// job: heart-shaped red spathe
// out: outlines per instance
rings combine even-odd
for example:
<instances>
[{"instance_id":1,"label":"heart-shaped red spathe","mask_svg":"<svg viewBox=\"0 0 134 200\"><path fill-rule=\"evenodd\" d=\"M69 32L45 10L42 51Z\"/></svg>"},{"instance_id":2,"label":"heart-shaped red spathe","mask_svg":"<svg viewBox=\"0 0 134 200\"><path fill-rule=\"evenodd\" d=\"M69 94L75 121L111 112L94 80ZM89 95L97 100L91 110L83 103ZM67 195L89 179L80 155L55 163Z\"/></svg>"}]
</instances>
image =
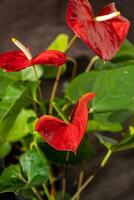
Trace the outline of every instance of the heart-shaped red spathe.
<instances>
[{"instance_id":1,"label":"heart-shaped red spathe","mask_svg":"<svg viewBox=\"0 0 134 200\"><path fill-rule=\"evenodd\" d=\"M87 105L90 100L92 100L95 95L94 93L87 93L81 97L74 109L71 115L70 123L68 123L68 124L61 120L55 117L49 115L45 115L39 118L39 119L36 124L35 129L38 133L39 132L43 140L49 144L51 146L57 150L64 151L72 151L75 153L83 137L86 130L88 118L88 109Z\"/></svg>"},{"instance_id":2,"label":"heart-shaped red spathe","mask_svg":"<svg viewBox=\"0 0 134 200\"><path fill-rule=\"evenodd\" d=\"M122 43L126 37L130 26L130 22L127 19L120 15L108 20L100 22L95 21L93 14L93 12L92 7L88 1L89 0L70 0L67 9L67 13L66 18L68 26L72 29L74 33L86 43L98 56L104 60L109 60L113 58L118 51ZM111 3L103 8L98 15L99 16L103 16L117 11L114 3Z\"/></svg>"},{"instance_id":3,"label":"heart-shaped red spathe","mask_svg":"<svg viewBox=\"0 0 134 200\"><path fill-rule=\"evenodd\" d=\"M5 52L5 53L0 54L0 67L9 72L13 72L22 70L31 66L37 65L40 64L46 64L52 66L59 66L63 65L66 61L67 59L65 54L59 51L55 50L46 50L42 52L33 58L34 59L28 60L26 56L22 51L18 50L18 51Z\"/></svg>"}]
</instances>

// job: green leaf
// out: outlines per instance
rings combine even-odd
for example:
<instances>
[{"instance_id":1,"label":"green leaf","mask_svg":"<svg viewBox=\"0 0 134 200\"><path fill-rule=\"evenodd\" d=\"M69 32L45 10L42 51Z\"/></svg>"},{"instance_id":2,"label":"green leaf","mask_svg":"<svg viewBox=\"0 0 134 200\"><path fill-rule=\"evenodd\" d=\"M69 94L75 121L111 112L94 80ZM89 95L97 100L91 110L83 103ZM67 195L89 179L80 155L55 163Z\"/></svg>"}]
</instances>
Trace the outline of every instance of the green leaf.
<instances>
[{"instance_id":1,"label":"green leaf","mask_svg":"<svg viewBox=\"0 0 134 200\"><path fill-rule=\"evenodd\" d=\"M5 93L4 93L1 101L0 102L0 122L5 119L5 118L11 114L13 114L17 112L23 107L28 105L32 103L33 99L33 93L31 92L31 88L36 85L36 89L38 84L36 83L27 83L25 84L21 82L15 82L17 83L10 84L6 89Z\"/></svg>"},{"instance_id":2,"label":"green leaf","mask_svg":"<svg viewBox=\"0 0 134 200\"><path fill-rule=\"evenodd\" d=\"M87 132L90 132L103 131L118 132L122 130L123 127L119 124L113 123L115 124L111 124L105 123L107 124L100 123L94 120L89 120L88 123Z\"/></svg>"},{"instance_id":3,"label":"green leaf","mask_svg":"<svg viewBox=\"0 0 134 200\"><path fill-rule=\"evenodd\" d=\"M121 47L119 51L116 55L112 61L115 62L120 62L121 60L121 62L125 60L129 60L134 59L134 47L132 43L127 40L125 40Z\"/></svg>"},{"instance_id":4,"label":"green leaf","mask_svg":"<svg viewBox=\"0 0 134 200\"><path fill-rule=\"evenodd\" d=\"M48 48L48 50L58 50L62 52L65 52L68 46L68 44L69 36L66 34L59 34L55 39L50 45ZM47 78L52 78L56 77L56 76L58 69L57 67L44 66L44 77ZM64 73L66 70L66 65L63 65L62 69L62 73Z\"/></svg>"},{"instance_id":5,"label":"green leaf","mask_svg":"<svg viewBox=\"0 0 134 200\"><path fill-rule=\"evenodd\" d=\"M129 126L129 129L130 135L134 135L134 126Z\"/></svg>"},{"instance_id":6,"label":"green leaf","mask_svg":"<svg viewBox=\"0 0 134 200\"><path fill-rule=\"evenodd\" d=\"M100 143L104 146L109 150L111 150L113 147L114 146L118 144L118 140L117 142L116 140L109 137L104 136L98 133L93 134L99 139Z\"/></svg>"},{"instance_id":7,"label":"green leaf","mask_svg":"<svg viewBox=\"0 0 134 200\"><path fill-rule=\"evenodd\" d=\"M50 175L50 171L48 163L41 151L32 150L27 152L22 155L21 154L20 160L20 164L22 168L22 170L26 177L27 177L28 183L27 182L28 187L33 186L39 185L47 181Z\"/></svg>"},{"instance_id":8,"label":"green leaf","mask_svg":"<svg viewBox=\"0 0 134 200\"><path fill-rule=\"evenodd\" d=\"M0 177L0 192L11 192L15 191L14 192L18 191L18 190L23 188L25 184L23 180L22 174L21 173L20 166L18 165L12 165L6 168L5 169L2 173Z\"/></svg>"},{"instance_id":9,"label":"green leaf","mask_svg":"<svg viewBox=\"0 0 134 200\"><path fill-rule=\"evenodd\" d=\"M100 74L97 72L88 72L90 73L85 73L81 74L74 79L69 85L66 91L66 94L69 99L74 103L74 102L78 101L81 96L86 93L92 91L93 86L97 77Z\"/></svg>"},{"instance_id":10,"label":"green leaf","mask_svg":"<svg viewBox=\"0 0 134 200\"><path fill-rule=\"evenodd\" d=\"M3 142L5 143L0 142L0 159L4 158L6 156L10 153L11 149L11 144L8 142Z\"/></svg>"},{"instance_id":11,"label":"green leaf","mask_svg":"<svg viewBox=\"0 0 134 200\"><path fill-rule=\"evenodd\" d=\"M128 150L134 148L134 135L128 135L126 136L119 142L116 140L109 137L107 137L97 133L95 133L95 136L99 139L100 143L104 146L109 150L113 150L111 151L113 152Z\"/></svg>"},{"instance_id":12,"label":"green leaf","mask_svg":"<svg viewBox=\"0 0 134 200\"><path fill-rule=\"evenodd\" d=\"M36 200L36 195L34 194L32 190L28 189L27 190L23 190L22 193L22 194L24 198L25 199L29 199L33 200L35 198Z\"/></svg>"},{"instance_id":13,"label":"green leaf","mask_svg":"<svg viewBox=\"0 0 134 200\"><path fill-rule=\"evenodd\" d=\"M1 68L0 71L0 82L1 86L0 93L0 99L2 99L5 94L5 93L10 85L14 83L15 81L12 77L11 75L11 77L7 77L5 72L2 72L1 74Z\"/></svg>"},{"instance_id":14,"label":"green leaf","mask_svg":"<svg viewBox=\"0 0 134 200\"><path fill-rule=\"evenodd\" d=\"M92 146L88 137L89 136L85 136L82 141L78 149L76 156L75 157L74 153L70 152L68 162L68 164L73 165L77 165L85 161L90 159L95 153L93 146ZM45 143L44 142L43 140L39 140L38 143L39 146L44 153L47 159L51 161L56 164L64 164L66 160L66 158L67 152L65 152L57 151Z\"/></svg>"},{"instance_id":15,"label":"green leaf","mask_svg":"<svg viewBox=\"0 0 134 200\"><path fill-rule=\"evenodd\" d=\"M3 76L3 75L7 77L7 78L11 78L10 77L15 81L37 81L34 71L32 66L30 67L20 71L14 72L2 72L2 70L0 70L0 75ZM40 65L36 65L35 68L36 66L37 75L38 73L38 78L40 78L43 74L43 67ZM3 74L7 73L6 74L6 75Z\"/></svg>"},{"instance_id":16,"label":"green leaf","mask_svg":"<svg viewBox=\"0 0 134 200\"><path fill-rule=\"evenodd\" d=\"M97 94L93 102L93 106L96 112L106 112L120 110L118 111L126 110L130 110L134 111L134 97L133 88L134 72L134 68L133 66L129 66L124 68L114 70L100 71L98 76L93 87L93 91Z\"/></svg>"},{"instance_id":17,"label":"green leaf","mask_svg":"<svg viewBox=\"0 0 134 200\"><path fill-rule=\"evenodd\" d=\"M33 112L35 111L30 110L22 109L14 121L11 121L12 125L11 124L11 128L6 134L6 140L12 142L17 141L21 139L31 132L35 131L34 130L34 125L37 118L35 113ZM31 122L29 126L28 120L32 119L32 125L31 127ZM4 133L6 132L2 129L2 130ZM9 122L10 124L10 121Z\"/></svg>"},{"instance_id":18,"label":"green leaf","mask_svg":"<svg viewBox=\"0 0 134 200\"><path fill-rule=\"evenodd\" d=\"M133 89L134 71L134 67L132 66L112 70L96 71L85 73L84 73L75 78L69 86L67 90L67 95L69 99L73 102L79 99L80 97L81 96L87 92L92 92L96 93L96 97L94 98L92 102L92 106L94 110L94 119L98 122L106 125L109 124L114 123L118 124L124 122L134 111L134 96Z\"/></svg>"},{"instance_id":19,"label":"green leaf","mask_svg":"<svg viewBox=\"0 0 134 200\"><path fill-rule=\"evenodd\" d=\"M105 112L94 112L94 119L99 123L103 125L104 124L108 126L109 127L114 125L115 126L119 126L117 127L121 126L121 124L125 122L133 112L129 110L125 110L126 109L122 110L113 111Z\"/></svg>"},{"instance_id":20,"label":"green leaf","mask_svg":"<svg viewBox=\"0 0 134 200\"><path fill-rule=\"evenodd\" d=\"M25 190L30 188L34 186L37 186L47 181L50 175L50 171L47 160L45 159L43 154L39 151L32 150L25 153L20 156L20 166L19 164L15 165L12 165L6 168L5 168L0 177L0 192L17 192L21 190ZM24 174L26 178L23 177Z\"/></svg>"},{"instance_id":21,"label":"green leaf","mask_svg":"<svg viewBox=\"0 0 134 200\"><path fill-rule=\"evenodd\" d=\"M48 50L58 50L64 52L66 51L68 44L69 36L66 34L59 34L50 45L49 44Z\"/></svg>"},{"instance_id":22,"label":"green leaf","mask_svg":"<svg viewBox=\"0 0 134 200\"><path fill-rule=\"evenodd\" d=\"M38 84L36 82L26 83L19 82L15 82L8 84L6 88L5 86L5 90L3 93L2 99L0 102L0 135L4 138L6 138L7 135L14 124L18 115L18 114L22 108L29 105L33 103L33 99L37 98L36 97L36 92Z\"/></svg>"},{"instance_id":23,"label":"green leaf","mask_svg":"<svg viewBox=\"0 0 134 200\"><path fill-rule=\"evenodd\" d=\"M123 139L119 144L114 147L114 152L118 151L122 151L127 150L134 148L134 135L130 136L128 136Z\"/></svg>"},{"instance_id":24,"label":"green leaf","mask_svg":"<svg viewBox=\"0 0 134 200\"><path fill-rule=\"evenodd\" d=\"M99 59L98 59L95 64L94 68L96 69L94 70L105 70L114 69L126 67L130 65L134 65L134 60L130 60L118 62L116 63L115 61L115 63L111 61L108 61L104 62L103 60Z\"/></svg>"}]
</instances>

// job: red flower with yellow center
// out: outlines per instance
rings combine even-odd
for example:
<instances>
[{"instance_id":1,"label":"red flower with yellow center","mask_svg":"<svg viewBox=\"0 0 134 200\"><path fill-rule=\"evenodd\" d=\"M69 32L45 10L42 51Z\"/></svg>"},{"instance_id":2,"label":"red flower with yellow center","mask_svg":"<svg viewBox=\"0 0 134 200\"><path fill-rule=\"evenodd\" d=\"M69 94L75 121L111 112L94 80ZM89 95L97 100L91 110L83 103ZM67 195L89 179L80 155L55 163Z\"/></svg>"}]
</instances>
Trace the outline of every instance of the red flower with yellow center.
<instances>
[{"instance_id":1,"label":"red flower with yellow center","mask_svg":"<svg viewBox=\"0 0 134 200\"><path fill-rule=\"evenodd\" d=\"M67 9L67 14L66 18L68 26L72 29L74 33L86 43L98 56L104 60L109 60L113 58L119 49L122 43L126 37L130 26L130 22L125 18L116 10L114 2L106 6L99 12L98 17L94 17L93 12L92 6L90 4L88 0L69 0L69 3Z\"/></svg>"},{"instance_id":2,"label":"red flower with yellow center","mask_svg":"<svg viewBox=\"0 0 134 200\"><path fill-rule=\"evenodd\" d=\"M55 50L46 50L37 55L38 56L33 57L29 51L24 45L14 38L11 40L22 50L8 52L0 54L0 68L2 68L6 71L11 72L19 71L29 67L32 66L34 66L40 64L44 65L45 64L52 66L59 66L63 65L66 61L67 59L65 54L59 51Z\"/></svg>"}]
</instances>

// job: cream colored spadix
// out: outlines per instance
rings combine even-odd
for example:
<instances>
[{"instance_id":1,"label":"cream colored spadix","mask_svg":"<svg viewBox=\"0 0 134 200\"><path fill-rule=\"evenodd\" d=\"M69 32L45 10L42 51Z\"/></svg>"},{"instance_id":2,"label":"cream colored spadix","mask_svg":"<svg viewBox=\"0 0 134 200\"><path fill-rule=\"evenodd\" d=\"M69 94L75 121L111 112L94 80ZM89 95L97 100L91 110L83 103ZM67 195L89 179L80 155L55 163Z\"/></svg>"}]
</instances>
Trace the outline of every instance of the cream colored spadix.
<instances>
[{"instance_id":1,"label":"cream colored spadix","mask_svg":"<svg viewBox=\"0 0 134 200\"><path fill-rule=\"evenodd\" d=\"M95 17L94 20L98 22L101 22L112 19L115 17L119 16L121 14L119 13L121 12L117 11L106 15L100 16Z\"/></svg>"},{"instance_id":2,"label":"cream colored spadix","mask_svg":"<svg viewBox=\"0 0 134 200\"><path fill-rule=\"evenodd\" d=\"M19 41L15 38L13 38L11 39L14 44L25 54L28 60L32 60L32 56L29 50Z\"/></svg>"}]
</instances>

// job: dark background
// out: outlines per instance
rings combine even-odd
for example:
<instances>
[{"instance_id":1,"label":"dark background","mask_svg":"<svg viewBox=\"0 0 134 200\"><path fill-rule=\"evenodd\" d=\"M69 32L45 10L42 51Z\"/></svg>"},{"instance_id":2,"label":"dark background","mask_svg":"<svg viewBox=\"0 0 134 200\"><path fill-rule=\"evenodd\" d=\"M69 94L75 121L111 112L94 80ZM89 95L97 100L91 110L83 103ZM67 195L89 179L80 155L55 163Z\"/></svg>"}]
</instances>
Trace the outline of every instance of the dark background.
<instances>
[{"instance_id":1,"label":"dark background","mask_svg":"<svg viewBox=\"0 0 134 200\"><path fill-rule=\"evenodd\" d=\"M15 47L10 41L10 37L17 37L21 41L23 41L26 45L30 46L35 53L41 51L47 47L50 43L56 36L57 34L62 33L68 33L69 35L73 35L72 31L68 27L65 20L66 8L68 1L69 0L12 0L0 0L0 51L6 51ZM133 10L134 10L134 0L115 0L117 8L121 11L122 14L133 22L134 20ZM77 56L82 55L80 54L86 55L85 54L89 56L89 49L83 42L79 41L76 46L75 50L73 50L73 54ZM89 0L93 6L95 14L96 16L100 9L108 3L113 2L109 0ZM129 33L129 39L134 42L134 24L132 23L131 29Z\"/></svg>"},{"instance_id":2,"label":"dark background","mask_svg":"<svg viewBox=\"0 0 134 200\"><path fill-rule=\"evenodd\" d=\"M15 48L9 39L12 37L16 37L26 45L31 47L34 53L41 51L47 47L51 41L55 38L57 34L62 33L67 33L71 36L73 35L72 31L67 27L65 19L65 12L68 0L22 0L0 0L0 52L10 50ZM84 200L134 200L134 151L128 151L126 152L118 153L113 156L109 163L105 168L92 183L82 194L81 199ZM115 0L118 10L120 10L124 16L128 18L132 23L128 38L134 43L134 14L133 16L134 8L134 0ZM92 162L90 162L84 166L85 172L85 177L88 177L93 170L99 163L105 153L102 148L98 147L97 151L97 155L93 158ZM81 54L84 56L90 56L90 52L86 45L79 40L72 50L72 54L78 58ZM68 182L68 190L73 191L74 186L76 182L80 168L71 168L69 173ZM107 3L113 2L108 0L92 0L90 1L94 8L95 14ZM5 198L2 194L0 197L1 200L12 200L8 193Z\"/></svg>"}]
</instances>

